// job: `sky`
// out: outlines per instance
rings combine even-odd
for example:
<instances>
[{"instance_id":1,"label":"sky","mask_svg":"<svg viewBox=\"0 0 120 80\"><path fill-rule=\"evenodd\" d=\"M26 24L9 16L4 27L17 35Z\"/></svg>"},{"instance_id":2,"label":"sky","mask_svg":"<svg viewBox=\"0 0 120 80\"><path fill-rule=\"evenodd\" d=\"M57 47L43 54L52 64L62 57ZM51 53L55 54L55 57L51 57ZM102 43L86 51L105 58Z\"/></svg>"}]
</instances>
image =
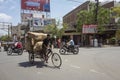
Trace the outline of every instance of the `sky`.
<instances>
[{"instance_id":1,"label":"sky","mask_svg":"<svg viewBox=\"0 0 120 80\"><path fill-rule=\"evenodd\" d=\"M21 11L20 6L20 1L22 0L0 0L0 22L9 22L13 24L11 25L15 25L14 26L21 22L20 19L21 21L20 14L20 9ZM51 13L50 11L51 18L54 18L58 20L62 20L62 17L69 12L78 6L88 0L50 0L50 5ZM100 2L107 1L114 1L112 0L99 0ZM2 32L2 33L5 32L0 30L0 34ZM116 1L120 1L120 0L116 0ZM94 1L96 0L91 0Z\"/></svg>"}]
</instances>

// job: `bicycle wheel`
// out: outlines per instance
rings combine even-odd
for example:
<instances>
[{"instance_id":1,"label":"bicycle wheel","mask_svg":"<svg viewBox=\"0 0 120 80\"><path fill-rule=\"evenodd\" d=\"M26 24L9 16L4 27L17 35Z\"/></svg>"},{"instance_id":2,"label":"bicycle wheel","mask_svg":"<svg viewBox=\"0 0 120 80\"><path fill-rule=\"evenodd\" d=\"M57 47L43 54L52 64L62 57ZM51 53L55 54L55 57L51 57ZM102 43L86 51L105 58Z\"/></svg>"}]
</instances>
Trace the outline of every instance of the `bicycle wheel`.
<instances>
[{"instance_id":1,"label":"bicycle wheel","mask_svg":"<svg viewBox=\"0 0 120 80\"><path fill-rule=\"evenodd\" d=\"M53 53L51 59L54 66L58 68L61 66L62 62L60 55L56 53Z\"/></svg>"},{"instance_id":2,"label":"bicycle wheel","mask_svg":"<svg viewBox=\"0 0 120 80\"><path fill-rule=\"evenodd\" d=\"M29 61L32 65L34 62L34 54L30 53L29 54Z\"/></svg>"}]
</instances>

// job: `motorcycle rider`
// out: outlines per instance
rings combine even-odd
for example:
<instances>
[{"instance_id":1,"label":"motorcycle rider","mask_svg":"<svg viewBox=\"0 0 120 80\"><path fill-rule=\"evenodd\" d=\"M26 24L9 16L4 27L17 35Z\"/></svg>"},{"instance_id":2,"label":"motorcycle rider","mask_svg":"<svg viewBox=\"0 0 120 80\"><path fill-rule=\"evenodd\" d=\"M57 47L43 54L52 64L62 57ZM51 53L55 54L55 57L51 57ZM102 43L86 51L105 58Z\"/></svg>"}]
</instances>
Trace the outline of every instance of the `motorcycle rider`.
<instances>
[{"instance_id":1,"label":"motorcycle rider","mask_svg":"<svg viewBox=\"0 0 120 80\"><path fill-rule=\"evenodd\" d=\"M70 50L74 49L74 44L73 35L72 37L71 35L70 40L68 43L68 49Z\"/></svg>"},{"instance_id":2,"label":"motorcycle rider","mask_svg":"<svg viewBox=\"0 0 120 80\"><path fill-rule=\"evenodd\" d=\"M21 49L22 47L22 43L20 41L16 41L14 45L15 45L15 48L17 48Z\"/></svg>"}]
</instances>

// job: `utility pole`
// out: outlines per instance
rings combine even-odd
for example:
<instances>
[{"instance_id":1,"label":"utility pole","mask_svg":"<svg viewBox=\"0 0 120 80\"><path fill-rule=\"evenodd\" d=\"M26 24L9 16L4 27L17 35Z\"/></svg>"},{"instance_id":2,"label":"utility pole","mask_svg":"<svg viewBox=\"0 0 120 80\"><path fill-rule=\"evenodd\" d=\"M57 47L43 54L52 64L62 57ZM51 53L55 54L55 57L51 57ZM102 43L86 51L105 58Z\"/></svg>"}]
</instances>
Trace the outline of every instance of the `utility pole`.
<instances>
[{"instance_id":1,"label":"utility pole","mask_svg":"<svg viewBox=\"0 0 120 80\"><path fill-rule=\"evenodd\" d=\"M10 37L10 32L11 34L12 35L12 23L8 22L0 22L0 29L6 31L8 36L8 40ZM10 31L10 30L11 30L11 31Z\"/></svg>"},{"instance_id":2,"label":"utility pole","mask_svg":"<svg viewBox=\"0 0 120 80\"><path fill-rule=\"evenodd\" d=\"M95 24L99 23L96 21L98 21L97 18L98 14L98 10L99 0L94 0L96 1L96 5L95 14Z\"/></svg>"},{"instance_id":3,"label":"utility pole","mask_svg":"<svg viewBox=\"0 0 120 80\"><path fill-rule=\"evenodd\" d=\"M96 1L95 10L95 25L99 24L98 23L98 12L99 0L94 0ZM96 30L93 31L95 32L93 35L94 39L93 37L93 48L95 45L95 41L96 35L94 34L96 34Z\"/></svg>"}]
</instances>

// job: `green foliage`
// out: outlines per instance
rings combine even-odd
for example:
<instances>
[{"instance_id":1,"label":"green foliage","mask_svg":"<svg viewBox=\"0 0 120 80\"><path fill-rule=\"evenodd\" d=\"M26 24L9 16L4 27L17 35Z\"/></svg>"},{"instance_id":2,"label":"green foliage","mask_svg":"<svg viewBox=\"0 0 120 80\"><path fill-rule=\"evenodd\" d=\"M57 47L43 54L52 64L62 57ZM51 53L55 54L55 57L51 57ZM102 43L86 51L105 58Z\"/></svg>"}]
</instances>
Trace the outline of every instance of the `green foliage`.
<instances>
[{"instance_id":1,"label":"green foliage","mask_svg":"<svg viewBox=\"0 0 120 80\"><path fill-rule=\"evenodd\" d=\"M0 40L3 41L7 41L11 40L10 36L9 38L8 35L4 35L0 37Z\"/></svg>"},{"instance_id":2,"label":"green foliage","mask_svg":"<svg viewBox=\"0 0 120 80\"><path fill-rule=\"evenodd\" d=\"M118 30L117 29L116 34L115 36L117 40L120 40L120 30Z\"/></svg>"},{"instance_id":3,"label":"green foliage","mask_svg":"<svg viewBox=\"0 0 120 80\"><path fill-rule=\"evenodd\" d=\"M113 17L120 17L120 7L113 7L111 10L112 14L114 14Z\"/></svg>"},{"instance_id":4,"label":"green foliage","mask_svg":"<svg viewBox=\"0 0 120 80\"><path fill-rule=\"evenodd\" d=\"M94 23L93 12L94 11L89 11L89 12L86 10L82 10L84 11L80 11L78 14L77 23L78 28L77 26L77 30L81 32L82 30L83 23L84 24L93 24Z\"/></svg>"},{"instance_id":5,"label":"green foliage","mask_svg":"<svg viewBox=\"0 0 120 80\"><path fill-rule=\"evenodd\" d=\"M57 38L61 38L64 33L65 29L67 29L67 24L63 24L63 27L61 28L59 28L55 25L47 25L44 30L44 32L50 33L52 36L52 37L56 36ZM58 22L57 24L59 24Z\"/></svg>"},{"instance_id":6,"label":"green foliage","mask_svg":"<svg viewBox=\"0 0 120 80\"><path fill-rule=\"evenodd\" d=\"M116 41L116 39L117 38L113 37L109 39L109 43L113 45L115 45Z\"/></svg>"},{"instance_id":7,"label":"green foliage","mask_svg":"<svg viewBox=\"0 0 120 80\"><path fill-rule=\"evenodd\" d=\"M95 21L95 6L94 8L95 4L91 3L89 9L90 10L83 10L78 13L77 22L77 30L81 32L82 30L83 23L84 24L96 24ZM105 30L104 25L104 24L108 24L110 19L110 10L109 10L105 8L103 8L99 6L98 10L97 21L98 29L99 33L101 33Z\"/></svg>"}]
</instances>

